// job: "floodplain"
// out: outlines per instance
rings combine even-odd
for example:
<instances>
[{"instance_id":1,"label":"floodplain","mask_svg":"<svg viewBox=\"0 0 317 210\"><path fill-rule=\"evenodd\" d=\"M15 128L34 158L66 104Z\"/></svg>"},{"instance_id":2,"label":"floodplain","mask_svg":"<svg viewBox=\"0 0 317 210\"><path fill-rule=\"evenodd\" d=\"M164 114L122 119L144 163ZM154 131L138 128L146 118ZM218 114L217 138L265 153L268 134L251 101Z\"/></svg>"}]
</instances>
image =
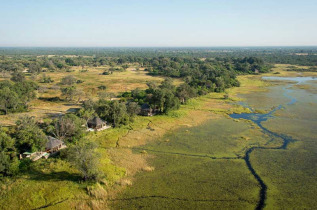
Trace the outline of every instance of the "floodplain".
<instances>
[{"instance_id":1,"label":"floodplain","mask_svg":"<svg viewBox=\"0 0 317 210\"><path fill-rule=\"evenodd\" d=\"M146 152L151 155L149 163L156 169L147 173L141 172L136 175L135 182L124 191L113 205L115 209L127 208L136 209L142 208L147 209L159 208L204 209L232 208L243 209L272 209L281 208L312 209L316 204L314 197L316 193L317 180L316 167L317 154L316 141L316 119L317 115L316 108L317 98L314 92L317 87L314 77L282 78L268 77L265 81L271 78L270 86L264 87L262 91L251 92L237 95L243 102L241 104L252 110L243 117L243 113L233 114L231 119L226 115L213 119L208 120L200 125L190 128L184 127L167 133L161 139L140 147L133 148L134 152ZM298 85L305 85L305 90Z\"/></svg>"}]
</instances>

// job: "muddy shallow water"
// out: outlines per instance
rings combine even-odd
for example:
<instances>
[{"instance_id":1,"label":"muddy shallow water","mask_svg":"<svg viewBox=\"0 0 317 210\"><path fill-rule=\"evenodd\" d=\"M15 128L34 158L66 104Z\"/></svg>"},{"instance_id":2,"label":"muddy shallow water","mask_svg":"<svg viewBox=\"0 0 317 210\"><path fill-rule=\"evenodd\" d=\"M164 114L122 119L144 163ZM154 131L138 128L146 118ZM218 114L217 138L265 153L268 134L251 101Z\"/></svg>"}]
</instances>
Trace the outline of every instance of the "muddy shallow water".
<instances>
[{"instance_id":1,"label":"muddy shallow water","mask_svg":"<svg viewBox=\"0 0 317 210\"><path fill-rule=\"evenodd\" d=\"M237 209L269 209L273 208L288 209L312 208L317 205L315 197L317 186L317 122L317 97L308 90L316 88L315 78L301 77L295 78L266 77L262 79L273 80L291 80L291 83L276 83L265 92L247 94L240 96L245 100L241 104L249 107L254 111L261 109L261 113L237 114L232 114L231 119L223 118L210 120L202 125L189 128L185 127L167 134L161 139L139 148L134 148L134 152L145 151L153 156L149 163L156 169L150 172L140 172L133 181L134 183L125 190L111 206L115 209L137 209L141 208L148 209L191 209L195 208L202 209L232 208ZM297 84L305 84L306 89L297 88Z\"/></svg>"}]
</instances>

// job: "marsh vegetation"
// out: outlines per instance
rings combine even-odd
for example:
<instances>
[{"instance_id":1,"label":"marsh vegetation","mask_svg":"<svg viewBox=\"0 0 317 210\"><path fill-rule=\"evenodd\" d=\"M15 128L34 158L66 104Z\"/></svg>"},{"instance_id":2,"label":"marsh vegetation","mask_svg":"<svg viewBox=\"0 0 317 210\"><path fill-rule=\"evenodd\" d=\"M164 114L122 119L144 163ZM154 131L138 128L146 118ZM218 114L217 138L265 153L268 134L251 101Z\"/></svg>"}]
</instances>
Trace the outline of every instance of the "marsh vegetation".
<instances>
[{"instance_id":1,"label":"marsh vegetation","mask_svg":"<svg viewBox=\"0 0 317 210\"><path fill-rule=\"evenodd\" d=\"M312 195L316 194L316 152L316 82L311 81L317 73L310 71L288 71L291 65L264 62L274 58L260 52L233 51L230 57L227 52L187 51L193 55L185 55L181 52L166 50L164 56L151 56L151 51L126 51L121 53L107 51L97 55L67 55L68 51L61 55L47 56L33 54L31 49L28 55L3 56L0 63L2 74L0 83L1 121L0 140L1 152L0 170L1 178L0 207L4 209L69 208L112 208L116 209L191 208L207 209L226 208L253 209L272 208L310 208L316 205ZM18 159L20 153L43 150L47 136L53 136L64 141L69 147L50 159L33 162ZM88 122L93 117L99 117L113 127L97 132L87 132ZM314 65L314 55L291 63ZM274 52L283 63L289 60L289 50L287 56L282 53ZM142 116L147 109L151 109L151 115ZM313 67L296 66L301 69L312 69ZM268 75L272 80L262 80Z\"/></svg>"},{"instance_id":2,"label":"marsh vegetation","mask_svg":"<svg viewBox=\"0 0 317 210\"><path fill-rule=\"evenodd\" d=\"M262 92L260 97L269 98L264 105L253 98L258 96L258 92L247 94L239 97L247 96L245 103L250 107L266 109L265 113L230 114L233 119L241 119L237 122L223 117L216 120L210 120L197 127L179 129L168 133L160 140L139 148L135 148L135 152L146 151L156 157L150 159L150 163L155 167L156 171L148 173L141 173L136 176L136 182L133 186L129 186L115 205L116 208L141 207L148 209L158 206L163 209L171 206L175 208L254 208L261 209L265 207L271 208L311 208L316 204L312 197L316 192L312 186L316 186L314 159L315 131L310 130L316 126L316 112L309 108L304 110L304 106L314 107L309 103L316 103L316 95L312 100L310 92L294 88L277 101L273 97L280 98L279 90L283 93L296 84L292 83L291 85L281 83L269 88L269 91ZM311 86L313 78L289 78L298 82L308 81ZM296 124L296 132L291 132L296 122L308 122L302 125ZM268 79L288 79L271 77ZM296 97L296 103L291 99ZM298 189L301 184L304 188ZM297 189L295 193L292 189Z\"/></svg>"}]
</instances>

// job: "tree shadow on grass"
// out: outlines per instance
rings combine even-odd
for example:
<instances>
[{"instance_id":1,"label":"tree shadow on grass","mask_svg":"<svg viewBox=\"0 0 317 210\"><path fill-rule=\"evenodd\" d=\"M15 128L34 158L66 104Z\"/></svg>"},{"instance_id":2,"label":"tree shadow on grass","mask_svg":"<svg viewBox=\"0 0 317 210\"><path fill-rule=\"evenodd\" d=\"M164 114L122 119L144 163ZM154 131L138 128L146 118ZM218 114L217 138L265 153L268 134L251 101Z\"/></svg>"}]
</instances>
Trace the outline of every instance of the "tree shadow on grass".
<instances>
[{"instance_id":1,"label":"tree shadow on grass","mask_svg":"<svg viewBox=\"0 0 317 210\"><path fill-rule=\"evenodd\" d=\"M47 113L45 114L46 118L56 118L60 117L64 115L64 113Z\"/></svg>"},{"instance_id":2,"label":"tree shadow on grass","mask_svg":"<svg viewBox=\"0 0 317 210\"><path fill-rule=\"evenodd\" d=\"M77 182L81 180L81 176L78 174L74 173L70 173L66 171L54 172L45 173L40 170L32 170L27 174L29 175L31 180L42 181L70 181Z\"/></svg>"},{"instance_id":3,"label":"tree shadow on grass","mask_svg":"<svg viewBox=\"0 0 317 210\"><path fill-rule=\"evenodd\" d=\"M80 108L70 108L65 112L70 113L74 113L80 110Z\"/></svg>"},{"instance_id":4,"label":"tree shadow on grass","mask_svg":"<svg viewBox=\"0 0 317 210\"><path fill-rule=\"evenodd\" d=\"M58 97L39 97L39 100L50 102L63 102L63 100Z\"/></svg>"},{"instance_id":5,"label":"tree shadow on grass","mask_svg":"<svg viewBox=\"0 0 317 210\"><path fill-rule=\"evenodd\" d=\"M69 102L69 103L62 104L65 106L80 106L80 104L78 103L73 103Z\"/></svg>"}]
</instances>

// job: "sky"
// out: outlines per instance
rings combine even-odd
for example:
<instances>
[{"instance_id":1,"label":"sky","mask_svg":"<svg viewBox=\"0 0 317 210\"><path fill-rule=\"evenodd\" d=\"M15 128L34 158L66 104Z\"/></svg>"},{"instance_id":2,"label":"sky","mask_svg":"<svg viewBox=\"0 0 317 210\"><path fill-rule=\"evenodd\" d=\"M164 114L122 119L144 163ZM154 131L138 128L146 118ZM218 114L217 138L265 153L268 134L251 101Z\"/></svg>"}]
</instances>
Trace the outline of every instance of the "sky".
<instances>
[{"instance_id":1,"label":"sky","mask_svg":"<svg viewBox=\"0 0 317 210\"><path fill-rule=\"evenodd\" d=\"M203 47L226 46L317 46L317 0L205 0L0 0L0 47L7 47Z\"/></svg>"}]
</instances>

